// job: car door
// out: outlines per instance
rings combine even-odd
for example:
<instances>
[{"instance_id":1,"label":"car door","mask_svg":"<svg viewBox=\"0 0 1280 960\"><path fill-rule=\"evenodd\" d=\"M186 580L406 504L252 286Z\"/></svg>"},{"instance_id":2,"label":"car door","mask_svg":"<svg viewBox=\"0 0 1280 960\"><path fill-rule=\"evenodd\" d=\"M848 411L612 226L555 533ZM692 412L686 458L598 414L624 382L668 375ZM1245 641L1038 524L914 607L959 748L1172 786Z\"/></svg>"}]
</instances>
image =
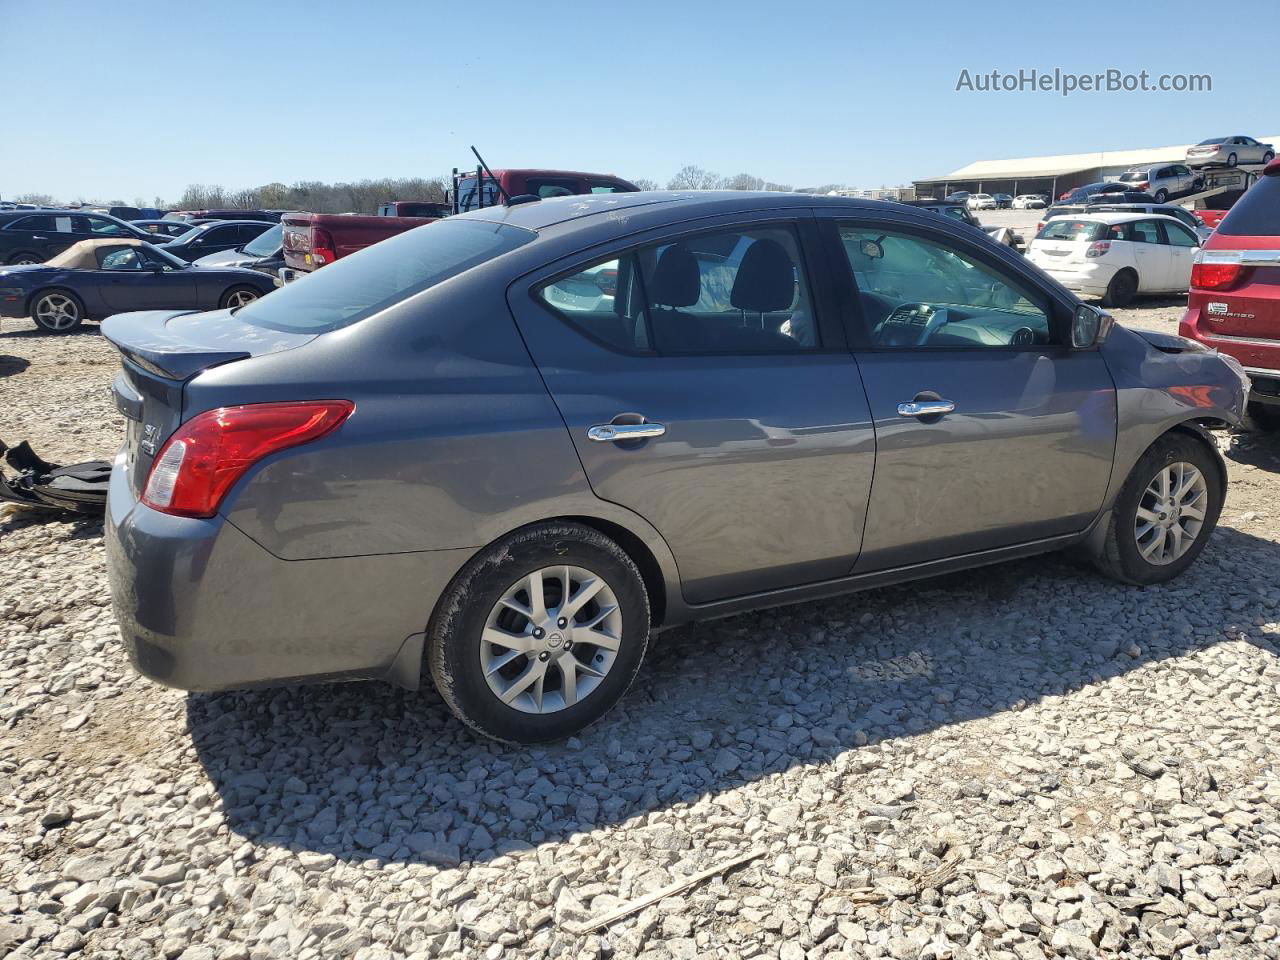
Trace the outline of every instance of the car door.
<instances>
[{"instance_id":1,"label":"car door","mask_svg":"<svg viewBox=\"0 0 1280 960\"><path fill-rule=\"evenodd\" d=\"M1012 263L989 246L901 218L845 215L832 211L826 233L834 258L843 261L850 335L876 427L877 456L858 572L869 572L1073 534L1087 528L1101 508L1111 474L1116 432L1116 390L1099 351L1070 348L1070 307L1046 288L1030 268Z\"/></svg>"},{"instance_id":2,"label":"car door","mask_svg":"<svg viewBox=\"0 0 1280 960\"><path fill-rule=\"evenodd\" d=\"M194 279L166 262L147 253L144 248L138 246L104 247L95 250L99 266L93 277L101 299L111 312L122 312L153 309L173 309L193 306Z\"/></svg>"},{"instance_id":3,"label":"car door","mask_svg":"<svg viewBox=\"0 0 1280 960\"><path fill-rule=\"evenodd\" d=\"M1161 234L1159 224L1154 220L1139 220L1124 225L1124 239L1130 241L1135 264L1139 274L1139 293L1159 292L1167 290L1172 274L1169 251L1161 245Z\"/></svg>"},{"instance_id":4,"label":"car door","mask_svg":"<svg viewBox=\"0 0 1280 960\"><path fill-rule=\"evenodd\" d=\"M51 214L40 214L19 219L5 228L4 258L10 259L19 254L31 254L38 260L46 260L66 249L79 239L73 232L73 217L69 215Z\"/></svg>"},{"instance_id":5,"label":"car door","mask_svg":"<svg viewBox=\"0 0 1280 960\"><path fill-rule=\"evenodd\" d=\"M1176 222L1159 222L1162 249L1166 252L1168 259L1168 269L1166 277L1166 289L1171 292L1181 293L1187 290L1190 284L1190 275L1195 256L1199 252L1200 241L1195 232Z\"/></svg>"},{"instance_id":6,"label":"car door","mask_svg":"<svg viewBox=\"0 0 1280 960\"><path fill-rule=\"evenodd\" d=\"M812 217L782 219L761 215L706 222L700 230L669 228L592 256L562 261L512 286L508 299L521 331L565 422L595 494L641 516L665 538L677 562L685 599L696 604L846 575L858 554L875 456L870 416L857 368L828 303L820 248L816 259Z\"/></svg>"}]
</instances>

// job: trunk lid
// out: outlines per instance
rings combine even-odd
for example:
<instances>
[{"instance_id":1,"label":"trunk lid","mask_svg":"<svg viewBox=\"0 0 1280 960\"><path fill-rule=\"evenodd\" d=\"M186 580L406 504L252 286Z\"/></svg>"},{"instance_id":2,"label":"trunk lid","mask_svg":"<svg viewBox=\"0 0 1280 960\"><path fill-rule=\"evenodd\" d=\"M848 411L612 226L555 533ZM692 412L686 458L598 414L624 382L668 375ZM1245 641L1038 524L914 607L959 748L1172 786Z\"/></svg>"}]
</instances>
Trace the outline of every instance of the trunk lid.
<instances>
[{"instance_id":1,"label":"trunk lid","mask_svg":"<svg viewBox=\"0 0 1280 960\"><path fill-rule=\"evenodd\" d=\"M267 330L237 320L229 309L214 312L156 311L116 314L102 323L102 334L122 353L122 368L113 381L113 396L117 408L127 421L123 452L129 483L136 497L140 495L156 454L184 418L184 385L204 369L285 350L308 343L315 335Z\"/></svg>"}]
</instances>

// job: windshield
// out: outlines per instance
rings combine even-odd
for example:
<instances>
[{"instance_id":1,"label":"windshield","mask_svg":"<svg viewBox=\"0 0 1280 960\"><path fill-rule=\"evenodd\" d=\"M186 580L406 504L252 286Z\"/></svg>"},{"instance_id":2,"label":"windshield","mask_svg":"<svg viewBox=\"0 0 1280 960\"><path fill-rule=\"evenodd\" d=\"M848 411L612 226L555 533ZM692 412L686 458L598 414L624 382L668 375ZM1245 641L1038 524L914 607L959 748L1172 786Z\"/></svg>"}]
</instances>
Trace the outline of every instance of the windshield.
<instances>
[{"instance_id":1,"label":"windshield","mask_svg":"<svg viewBox=\"0 0 1280 960\"><path fill-rule=\"evenodd\" d=\"M148 243L143 245L150 256L167 264L176 269L185 269L189 264L162 249Z\"/></svg>"},{"instance_id":2,"label":"windshield","mask_svg":"<svg viewBox=\"0 0 1280 960\"><path fill-rule=\"evenodd\" d=\"M184 243L199 235L202 231L203 227L197 226L176 234L173 238L172 242L177 243Z\"/></svg>"},{"instance_id":3,"label":"windshield","mask_svg":"<svg viewBox=\"0 0 1280 960\"><path fill-rule=\"evenodd\" d=\"M277 253L282 247L283 224L279 224L269 228L244 246L242 250L244 254L258 258L270 257Z\"/></svg>"},{"instance_id":4,"label":"windshield","mask_svg":"<svg viewBox=\"0 0 1280 960\"><path fill-rule=\"evenodd\" d=\"M316 271L236 311L236 317L252 324L280 331L318 334L345 327L535 239L535 232L501 224L449 218L393 236Z\"/></svg>"},{"instance_id":5,"label":"windshield","mask_svg":"<svg viewBox=\"0 0 1280 960\"><path fill-rule=\"evenodd\" d=\"M497 205L501 200L496 181L485 177L483 184L483 195L479 204L477 200L476 178L472 176L458 181L457 190L459 212L466 212L481 206L486 207Z\"/></svg>"}]
</instances>

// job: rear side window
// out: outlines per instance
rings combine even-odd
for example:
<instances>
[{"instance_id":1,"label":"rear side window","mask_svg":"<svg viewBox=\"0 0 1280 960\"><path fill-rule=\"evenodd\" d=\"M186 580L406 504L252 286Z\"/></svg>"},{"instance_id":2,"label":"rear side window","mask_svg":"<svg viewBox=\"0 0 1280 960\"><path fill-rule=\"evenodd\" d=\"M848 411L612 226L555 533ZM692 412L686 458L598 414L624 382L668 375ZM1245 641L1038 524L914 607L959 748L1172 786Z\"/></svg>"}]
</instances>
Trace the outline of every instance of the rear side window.
<instances>
[{"instance_id":1,"label":"rear side window","mask_svg":"<svg viewBox=\"0 0 1280 960\"><path fill-rule=\"evenodd\" d=\"M72 232L72 218L68 216L60 216L40 215L20 219L10 224L8 229L36 232L41 231L68 233Z\"/></svg>"},{"instance_id":2,"label":"rear side window","mask_svg":"<svg viewBox=\"0 0 1280 960\"><path fill-rule=\"evenodd\" d=\"M238 310L236 316L246 322L275 330L300 333L324 333L356 323L400 301L534 240L534 232L502 224L449 218L396 235L328 265L318 271Z\"/></svg>"},{"instance_id":3,"label":"rear side window","mask_svg":"<svg viewBox=\"0 0 1280 960\"><path fill-rule=\"evenodd\" d=\"M1105 235L1106 225L1099 222L1075 220L1069 218L1061 217L1049 221L1035 239L1078 241L1087 241L1092 242L1100 239Z\"/></svg>"},{"instance_id":4,"label":"rear side window","mask_svg":"<svg viewBox=\"0 0 1280 960\"><path fill-rule=\"evenodd\" d=\"M1280 236L1280 176L1264 176L1238 200L1216 229L1219 234L1233 236Z\"/></svg>"}]
</instances>

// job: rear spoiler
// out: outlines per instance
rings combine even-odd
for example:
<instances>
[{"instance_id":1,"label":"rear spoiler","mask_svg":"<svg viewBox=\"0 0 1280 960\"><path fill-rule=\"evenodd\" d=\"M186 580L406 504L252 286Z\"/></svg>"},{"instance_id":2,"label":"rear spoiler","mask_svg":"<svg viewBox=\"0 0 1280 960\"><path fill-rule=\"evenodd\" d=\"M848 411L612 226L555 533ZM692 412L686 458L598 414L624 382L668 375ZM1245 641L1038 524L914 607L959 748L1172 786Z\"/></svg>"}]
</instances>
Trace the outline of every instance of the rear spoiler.
<instances>
[{"instance_id":1,"label":"rear spoiler","mask_svg":"<svg viewBox=\"0 0 1280 960\"><path fill-rule=\"evenodd\" d=\"M200 312L192 310L172 310L124 313L108 317L101 325L101 333L128 360L150 373L183 382L206 368L252 356L248 350L224 350L172 335L167 328L168 322L175 318Z\"/></svg>"}]
</instances>

